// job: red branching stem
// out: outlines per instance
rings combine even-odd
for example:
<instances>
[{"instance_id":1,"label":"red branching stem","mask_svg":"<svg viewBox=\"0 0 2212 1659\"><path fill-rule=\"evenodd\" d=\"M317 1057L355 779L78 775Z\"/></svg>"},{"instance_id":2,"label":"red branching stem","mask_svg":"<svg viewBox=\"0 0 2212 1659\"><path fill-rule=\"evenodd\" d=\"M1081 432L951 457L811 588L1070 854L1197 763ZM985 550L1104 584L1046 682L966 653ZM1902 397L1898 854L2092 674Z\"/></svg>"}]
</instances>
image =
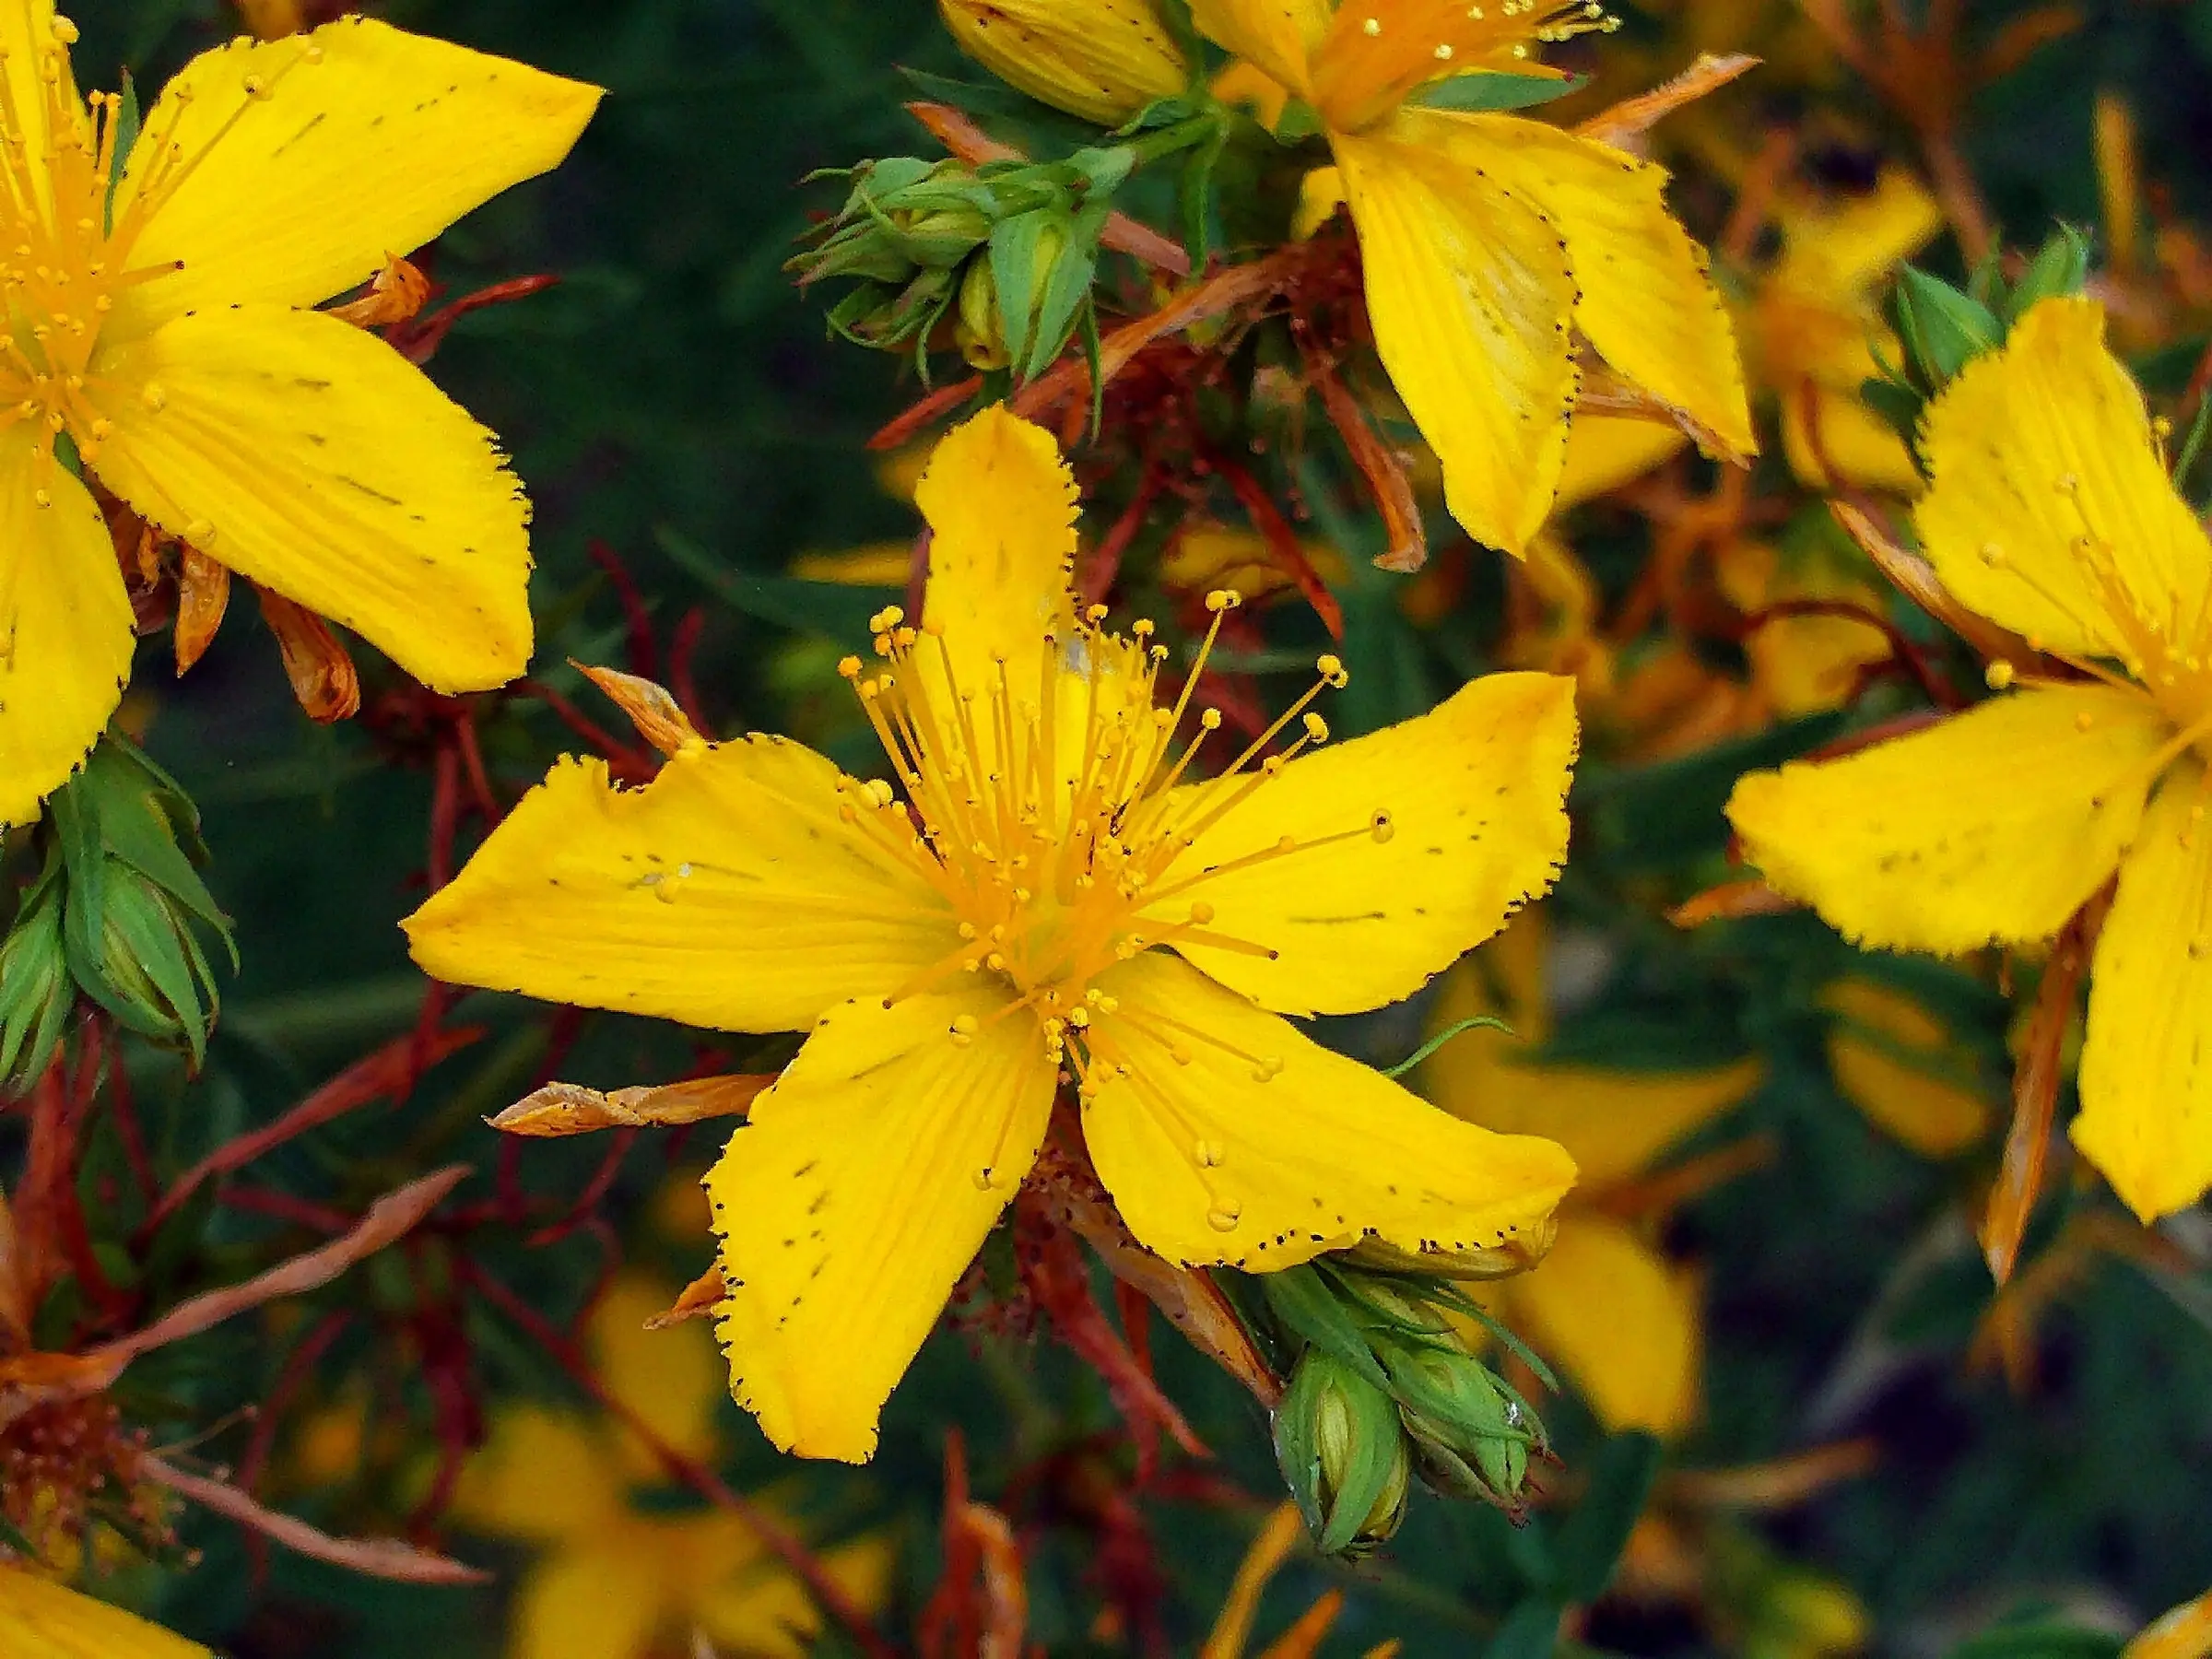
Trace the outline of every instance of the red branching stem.
<instances>
[{"instance_id":1,"label":"red branching stem","mask_svg":"<svg viewBox=\"0 0 2212 1659\"><path fill-rule=\"evenodd\" d=\"M619 1128L609 1133L607 1150L596 1171L579 1194L568 1213L528 1236L524 1242L534 1249L559 1242L594 1217L595 1207L612 1187L639 1133L635 1128Z\"/></svg>"},{"instance_id":2,"label":"red branching stem","mask_svg":"<svg viewBox=\"0 0 2212 1659\"><path fill-rule=\"evenodd\" d=\"M824 1564L797 1535L728 1486L713 1470L668 1444L641 1415L609 1394L579 1347L506 1286L465 1257L455 1262L456 1274L539 1345L596 1404L619 1419L654 1453L670 1476L712 1503L742 1520L802 1582L822 1610L845 1629L868 1659L900 1659L897 1649L883 1637L830 1574Z\"/></svg>"},{"instance_id":3,"label":"red branching stem","mask_svg":"<svg viewBox=\"0 0 2212 1659\"><path fill-rule=\"evenodd\" d=\"M679 708L694 726L704 733L712 729L705 715L696 685L695 660L708 618L704 606L693 606L683 616L673 633L670 647L670 690Z\"/></svg>"},{"instance_id":4,"label":"red branching stem","mask_svg":"<svg viewBox=\"0 0 2212 1659\"><path fill-rule=\"evenodd\" d=\"M1967 705L1955 688L1934 671L1918 647L1888 618L1862 605L1845 600L1802 597L1775 601L1745 617L1738 637L1747 637L1771 621L1792 617L1830 617L1845 618L1881 631L1889 646L1894 663L1908 673L1929 700L1941 708L1954 712Z\"/></svg>"},{"instance_id":5,"label":"red branching stem","mask_svg":"<svg viewBox=\"0 0 2212 1659\"><path fill-rule=\"evenodd\" d=\"M982 390L982 377L976 375L936 389L881 428L867 441L867 449L877 452L896 450L912 440L916 435L976 395Z\"/></svg>"},{"instance_id":6,"label":"red branching stem","mask_svg":"<svg viewBox=\"0 0 2212 1659\"><path fill-rule=\"evenodd\" d=\"M418 1065L413 1032L393 1039L345 1069L273 1123L227 1142L189 1169L162 1195L138 1231L139 1240L147 1238L207 1180L240 1168L301 1134L324 1125L379 1099L400 1092L422 1070L481 1039L485 1028L472 1026L434 1032L426 1053Z\"/></svg>"},{"instance_id":7,"label":"red branching stem","mask_svg":"<svg viewBox=\"0 0 2212 1659\"><path fill-rule=\"evenodd\" d=\"M586 547L590 558L607 576L625 616L629 672L648 679L658 678L657 643L650 609L633 577L610 544L594 537Z\"/></svg>"},{"instance_id":8,"label":"red branching stem","mask_svg":"<svg viewBox=\"0 0 2212 1659\"><path fill-rule=\"evenodd\" d=\"M137 1116L126 1069L118 1059L107 1080L106 1100L120 1145L142 1201L149 1206L158 1200L160 1188Z\"/></svg>"},{"instance_id":9,"label":"red branching stem","mask_svg":"<svg viewBox=\"0 0 2212 1659\"><path fill-rule=\"evenodd\" d=\"M488 830L496 825L503 815L491 787L476 727L474 707L465 707L453 726L455 746L477 809L482 816Z\"/></svg>"},{"instance_id":10,"label":"red branching stem","mask_svg":"<svg viewBox=\"0 0 2212 1659\"><path fill-rule=\"evenodd\" d=\"M1241 464L1220 455L1210 457L1215 469L1230 488L1268 547L1271 558L1288 574L1325 626L1333 639L1340 642L1344 636L1344 619L1341 606L1300 547L1295 531L1257 479Z\"/></svg>"},{"instance_id":11,"label":"red branching stem","mask_svg":"<svg viewBox=\"0 0 2212 1659\"><path fill-rule=\"evenodd\" d=\"M514 689L542 700L567 727L607 760L610 771L618 782L646 783L657 773L658 764L641 751L619 741L586 715L563 695L536 680L517 681Z\"/></svg>"}]
</instances>

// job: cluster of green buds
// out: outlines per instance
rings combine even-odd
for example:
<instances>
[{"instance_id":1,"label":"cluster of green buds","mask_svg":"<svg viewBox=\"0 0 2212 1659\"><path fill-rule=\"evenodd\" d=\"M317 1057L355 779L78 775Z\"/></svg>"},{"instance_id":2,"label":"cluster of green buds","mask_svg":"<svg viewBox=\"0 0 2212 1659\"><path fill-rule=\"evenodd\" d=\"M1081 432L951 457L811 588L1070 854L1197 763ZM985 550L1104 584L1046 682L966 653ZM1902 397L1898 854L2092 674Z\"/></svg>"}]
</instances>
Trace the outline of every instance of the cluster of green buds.
<instances>
[{"instance_id":1,"label":"cluster of green buds","mask_svg":"<svg viewBox=\"0 0 2212 1659\"><path fill-rule=\"evenodd\" d=\"M1465 1331L1484 1326L1545 1377L1543 1365L1426 1259L1362 1246L1363 1251L1332 1255L1258 1279L1266 1306L1286 1342L1299 1351L1274 1425L1278 1465L1320 1550L1359 1556L1391 1537L1402 1521L1412 1477L1445 1495L1485 1500L1521 1519L1532 1462L1550 1455L1542 1423L1523 1396L1471 1352ZM1470 1265L1473 1277L1495 1277L1528 1266L1527 1255L1500 1253Z\"/></svg>"},{"instance_id":2,"label":"cluster of green buds","mask_svg":"<svg viewBox=\"0 0 2212 1659\"><path fill-rule=\"evenodd\" d=\"M2062 225L2027 263L2017 280L2006 281L1999 255L1993 252L1960 288L1908 265L1900 269L1889 300L1889 319L1904 351L1901 364L1883 365L1885 374L1864 383L1862 397L1911 443L1924 403L1940 391L1971 359L2000 345L2015 321L2040 300L2083 292L2088 270L2089 246L2078 231Z\"/></svg>"},{"instance_id":3,"label":"cluster of green buds","mask_svg":"<svg viewBox=\"0 0 2212 1659\"><path fill-rule=\"evenodd\" d=\"M197 1067L218 1006L214 972L198 934L203 927L215 933L237 964L227 921L194 868L206 861L196 809L173 781L129 741L111 732L94 749L81 772L54 795L29 844L40 864L0 944L0 1092L20 1091L44 1072L79 994L88 997L131 1031L187 1052Z\"/></svg>"},{"instance_id":4,"label":"cluster of green buds","mask_svg":"<svg viewBox=\"0 0 2212 1659\"><path fill-rule=\"evenodd\" d=\"M891 157L827 175L851 182L843 206L810 235L810 245L786 264L803 288L830 278L854 283L828 313L831 332L864 347L912 357L926 381L930 352L956 347L971 367L1033 378L1056 359L1079 327L1096 336L1091 286L1113 192L1137 162L1136 149L1124 146L1085 148L1055 163L997 161L972 167L959 160Z\"/></svg>"}]
</instances>

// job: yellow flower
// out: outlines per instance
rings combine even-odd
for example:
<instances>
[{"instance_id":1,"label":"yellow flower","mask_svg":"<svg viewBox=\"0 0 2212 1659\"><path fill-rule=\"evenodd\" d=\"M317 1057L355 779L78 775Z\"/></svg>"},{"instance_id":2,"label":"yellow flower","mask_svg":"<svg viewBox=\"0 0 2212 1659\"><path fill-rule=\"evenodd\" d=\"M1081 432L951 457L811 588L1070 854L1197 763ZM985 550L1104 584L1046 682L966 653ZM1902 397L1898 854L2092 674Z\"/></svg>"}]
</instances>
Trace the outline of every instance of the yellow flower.
<instances>
[{"instance_id":1,"label":"yellow flower","mask_svg":"<svg viewBox=\"0 0 2212 1659\"><path fill-rule=\"evenodd\" d=\"M2197 1037L2212 1012L2212 855L2201 830L2212 718L2211 543L2167 477L2141 396L2103 344L2103 311L2090 300L2053 299L2032 307L2001 349L1972 361L1927 410L1922 438L1932 482L1913 511L1920 541L1944 583L1960 602L2080 670L2083 679L2026 681L2009 663L1992 665L1992 684L2018 688L1928 730L1825 763L1799 763L1741 779L1727 809L1747 853L1776 888L1808 902L1850 938L1876 946L1950 953L2047 939L2118 870L2118 890L2095 953L2074 1142L2145 1221L2192 1204L2212 1182L2212 1075Z\"/></svg>"},{"instance_id":2,"label":"yellow flower","mask_svg":"<svg viewBox=\"0 0 2212 1659\"><path fill-rule=\"evenodd\" d=\"M524 1405L500 1414L488 1442L465 1469L455 1504L455 1520L486 1534L521 1538L544 1548L517 1594L509 1649L512 1659L643 1659L669 1639L686 1642L700 1632L733 1659L802 1659L823 1621L806 1592L741 1517L720 1510L655 1514L632 1507L630 1492L665 1477L655 1457L636 1437L614 1423ZM697 1323L649 1333L644 1324L670 1302L664 1287L627 1275L612 1285L593 1315L590 1337L607 1391L676 1449L694 1457L714 1457L713 1410L721 1393L720 1366L712 1340ZM879 1605L888 1584L893 1547L878 1535L822 1552L823 1566L839 1587L865 1607Z\"/></svg>"},{"instance_id":3,"label":"yellow flower","mask_svg":"<svg viewBox=\"0 0 2212 1659\"><path fill-rule=\"evenodd\" d=\"M22 1569L0 1564L0 1653L11 1659L213 1659L208 1650L123 1610L46 1580Z\"/></svg>"},{"instance_id":4,"label":"yellow flower","mask_svg":"<svg viewBox=\"0 0 2212 1659\"><path fill-rule=\"evenodd\" d=\"M1442 464L1450 512L1476 539L1520 554L1547 517L1559 478L1577 374L1571 335L1578 330L1613 368L1707 433L1715 449L1738 456L1755 450L1737 355L1724 306L1705 274L1704 255L1664 206L1665 171L1603 143L1512 114L1455 112L1407 101L1439 78L1504 70L1524 76L1559 77L1531 56L1540 44L1607 25L1585 5L1467 5L1462 0L1194 0L1199 28L1314 109L1327 134L1360 245L1367 303L1380 356L1406 406Z\"/></svg>"},{"instance_id":5,"label":"yellow flower","mask_svg":"<svg viewBox=\"0 0 2212 1659\"><path fill-rule=\"evenodd\" d=\"M2138 1632L2123 1651L2122 1659L2204 1659L2212 1654L2212 1590L2204 1594L2172 1608Z\"/></svg>"},{"instance_id":6,"label":"yellow flower","mask_svg":"<svg viewBox=\"0 0 2212 1659\"><path fill-rule=\"evenodd\" d=\"M1190 65L1150 0L939 0L940 14L962 49L1009 85L1061 110L1110 127L1119 125L1154 101L1184 91Z\"/></svg>"},{"instance_id":7,"label":"yellow flower","mask_svg":"<svg viewBox=\"0 0 2212 1659\"><path fill-rule=\"evenodd\" d=\"M78 763L115 708L135 645L133 614L100 506L54 449L65 434L88 472L145 518L238 572L362 634L411 673L443 691L492 687L522 670L530 651L526 505L487 434L394 349L361 330L306 308L350 288L496 193L559 161L593 112L596 89L358 18L270 43L237 42L195 57L166 88L120 168L118 99L77 96L65 49L77 31L43 0L1 0L0 282L7 332L0 345L0 825L24 821Z\"/></svg>"},{"instance_id":8,"label":"yellow flower","mask_svg":"<svg viewBox=\"0 0 2212 1659\"><path fill-rule=\"evenodd\" d=\"M907 798L778 737L683 744L646 790L616 792L598 760L563 762L408 924L417 960L441 978L736 1030L811 1030L797 1060L754 1106L709 1180L731 1296L718 1312L737 1395L783 1449L860 1461L872 1454L879 1409L1038 1152L1064 1070L1076 1084L1088 1153L1137 1239L1173 1262L1282 1267L1372 1233L1408 1249L1483 1245L1542 1224L1573 1174L1557 1146L1462 1125L1279 1018L1372 1009L1416 991L1548 881L1567 845L1562 799L1576 741L1570 686L1547 675L1494 675L1418 720L1330 748L1313 698L1346 677L1335 658L1268 734L1300 732L1276 758L1256 741L1206 782L1183 782L1200 747L1222 743L1212 711L1175 747L1229 594L1175 708L1152 706L1165 646L1106 634L1066 588L1077 520L1072 476L1042 430L993 408L941 444L918 495L933 534L924 630L881 613L876 668L845 662Z\"/></svg>"},{"instance_id":9,"label":"yellow flower","mask_svg":"<svg viewBox=\"0 0 2212 1659\"><path fill-rule=\"evenodd\" d=\"M1947 1158L1980 1141L1992 1121L1989 1097L1976 1083L1975 1060L1920 1003L1900 991L1870 979L1852 978L1830 985L1820 1001L1837 1018L1826 1043L1831 1073L1840 1090L1879 1128L1924 1158Z\"/></svg>"},{"instance_id":10,"label":"yellow flower","mask_svg":"<svg viewBox=\"0 0 2212 1659\"><path fill-rule=\"evenodd\" d=\"M1778 216L1783 246L1761 278L1747 321L1759 377L1779 399L1785 453L1798 479L1815 488L1830 484L1824 454L1842 481L1908 495L1918 490L1921 477L1897 431L1860 402L1859 386L1878 372L1876 350L1892 363L1901 360L1900 347L1877 311L1877 293L1898 265L1933 238L1943 226L1943 213L1934 199L1907 171L1893 168L1884 171L1870 194L1839 199L1800 194L1784 201Z\"/></svg>"},{"instance_id":11,"label":"yellow flower","mask_svg":"<svg viewBox=\"0 0 2212 1659\"><path fill-rule=\"evenodd\" d=\"M1682 1137L1741 1100L1759 1084L1763 1068L1751 1057L1722 1068L1674 1075L1631 1073L1542 1059L1549 1024L1546 1003L1547 939L1542 911L1528 912L1448 980L1432 1018L1440 1030L1473 1015L1496 1014L1512 1030L1477 1029L1453 1036L1424 1066L1432 1099L1454 1114L1504 1133L1545 1134L1567 1147L1581 1171L1578 1192L1564 1210L1550 1253L1530 1272L1481 1288L1505 1320L1565 1372L1608 1430L1644 1429L1671 1435L1689 1426L1698 1406L1699 1321L1695 1277L1669 1263L1638 1227L1608 1211L1607 1204Z\"/></svg>"}]
</instances>

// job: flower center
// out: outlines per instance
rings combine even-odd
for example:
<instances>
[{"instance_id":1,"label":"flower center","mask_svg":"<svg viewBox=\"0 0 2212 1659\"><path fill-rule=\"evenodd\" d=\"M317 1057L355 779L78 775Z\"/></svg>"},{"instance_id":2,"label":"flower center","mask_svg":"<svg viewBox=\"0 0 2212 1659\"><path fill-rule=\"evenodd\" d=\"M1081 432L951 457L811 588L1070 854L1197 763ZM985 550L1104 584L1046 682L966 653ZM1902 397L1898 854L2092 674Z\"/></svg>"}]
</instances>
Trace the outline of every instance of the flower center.
<instances>
[{"instance_id":1,"label":"flower center","mask_svg":"<svg viewBox=\"0 0 2212 1659\"><path fill-rule=\"evenodd\" d=\"M965 684L940 632L909 627L896 606L873 618L877 668L850 656L841 664L888 756L905 799L887 781L850 782L841 812L916 867L959 919L959 947L888 998L887 1004L966 975L993 976L1008 987L1007 1011L1032 1009L1056 1058L1076 1042L1077 1068L1095 1049L1096 1018L1117 1011L1113 999L1090 983L1102 971L1156 946L1194 946L1268 958L1267 944L1216 931L1206 884L1232 872L1359 835L1389 839L1389 815L1379 812L1335 835L1281 839L1263 852L1197 872L1178 872L1178 862L1206 831L1263 790L1298 753L1328 739L1327 724L1309 705L1349 677L1333 654L1318 658L1316 682L1209 782L1182 791L1183 776L1223 723L1218 709L1200 710L1186 742L1177 738L1236 593L1208 594L1211 623L1179 696L1171 707L1156 707L1154 693L1167 651L1140 620L1127 641L1100 629L1103 606L1079 618L1069 640L1045 634L1033 687L1012 684L1005 659L993 661L982 684ZM1299 735L1278 753L1263 753L1294 722Z\"/></svg>"},{"instance_id":2,"label":"flower center","mask_svg":"<svg viewBox=\"0 0 2212 1659\"><path fill-rule=\"evenodd\" d=\"M1532 61L1533 50L1590 32L1611 32L1620 24L1595 0L1342 0L1328 35L1314 57L1314 100L1327 125L1339 132L1356 133L1376 123L1427 83L1468 71L1548 73Z\"/></svg>"},{"instance_id":3,"label":"flower center","mask_svg":"<svg viewBox=\"0 0 2212 1659\"><path fill-rule=\"evenodd\" d=\"M54 41L37 64L35 108L20 107L21 87L15 77L0 72L0 427L23 419L37 423L39 453L49 465L58 435L68 429L84 462L93 463L111 427L94 406L101 383L89 369L101 331L124 291L177 271L174 262L132 267L128 255L151 218L240 120L296 63L319 60L322 49L307 42L270 76L247 75L243 100L214 132L187 149L176 136L194 99L190 84L175 83L164 97L160 127L130 139L120 95L96 92L80 103L65 51L78 32L65 18L53 23ZM121 174L127 159L135 168L127 190ZM147 386L141 394L159 407L159 388ZM51 504L42 487L35 494L40 506Z\"/></svg>"}]
</instances>

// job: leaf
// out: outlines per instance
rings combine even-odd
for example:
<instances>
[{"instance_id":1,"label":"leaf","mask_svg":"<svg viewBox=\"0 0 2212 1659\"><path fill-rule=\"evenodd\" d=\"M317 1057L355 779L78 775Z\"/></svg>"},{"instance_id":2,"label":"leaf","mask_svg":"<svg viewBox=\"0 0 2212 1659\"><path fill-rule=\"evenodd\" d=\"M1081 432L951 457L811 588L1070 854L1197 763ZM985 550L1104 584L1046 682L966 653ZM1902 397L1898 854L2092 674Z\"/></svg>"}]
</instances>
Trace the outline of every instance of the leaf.
<instances>
[{"instance_id":1,"label":"leaf","mask_svg":"<svg viewBox=\"0 0 2212 1659\"><path fill-rule=\"evenodd\" d=\"M1559 1604L1546 1595L1530 1596L1516 1605L1502 1622L1487 1648L1487 1659L1549 1659L1559 1643L1559 1629L1563 1611Z\"/></svg>"},{"instance_id":2,"label":"leaf","mask_svg":"<svg viewBox=\"0 0 2212 1659\"><path fill-rule=\"evenodd\" d=\"M1416 106L1460 112L1501 112L1534 107L1570 95L1587 84L1588 76L1529 76L1478 70L1430 82L1409 96L1405 102Z\"/></svg>"},{"instance_id":3,"label":"leaf","mask_svg":"<svg viewBox=\"0 0 2212 1659\"><path fill-rule=\"evenodd\" d=\"M707 550L672 528L658 525L653 532L657 543L673 562L733 607L748 616L791 630L843 641L866 637L866 619L900 595L894 589L747 575L724 566Z\"/></svg>"},{"instance_id":4,"label":"leaf","mask_svg":"<svg viewBox=\"0 0 2212 1659\"><path fill-rule=\"evenodd\" d=\"M1316 1270L1303 1265L1256 1277L1267 1307L1282 1324L1306 1342L1336 1359L1378 1388L1389 1388L1389 1379L1372 1351L1364 1332Z\"/></svg>"},{"instance_id":5,"label":"leaf","mask_svg":"<svg viewBox=\"0 0 2212 1659\"><path fill-rule=\"evenodd\" d=\"M1591 1461L1588 1489L1558 1531L1555 1550L1558 1591L1569 1600L1582 1605L1594 1601L1605 1591L1649 1496L1662 1460L1662 1443L1649 1432L1634 1430L1610 1438Z\"/></svg>"},{"instance_id":6,"label":"leaf","mask_svg":"<svg viewBox=\"0 0 2212 1659\"><path fill-rule=\"evenodd\" d=\"M1899 270L1893 302L1900 332L1916 366L1933 386L1942 386L1976 355L1995 348L2005 332L1995 314L1974 298L1908 265Z\"/></svg>"}]
</instances>

